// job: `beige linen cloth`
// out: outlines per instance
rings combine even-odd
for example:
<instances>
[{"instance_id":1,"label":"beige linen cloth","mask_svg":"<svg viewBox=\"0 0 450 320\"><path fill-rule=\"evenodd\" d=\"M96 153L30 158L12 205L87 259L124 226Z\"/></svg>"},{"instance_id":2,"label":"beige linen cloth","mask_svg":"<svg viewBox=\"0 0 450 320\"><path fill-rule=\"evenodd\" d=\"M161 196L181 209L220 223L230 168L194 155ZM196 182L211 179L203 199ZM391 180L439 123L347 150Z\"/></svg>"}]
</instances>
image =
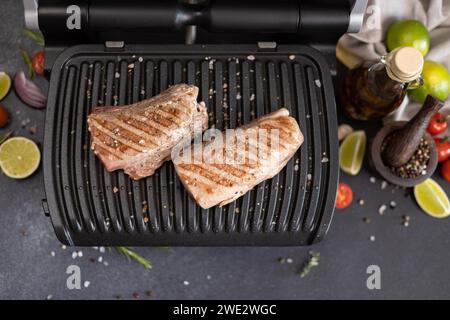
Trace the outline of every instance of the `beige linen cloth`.
<instances>
[{"instance_id":1,"label":"beige linen cloth","mask_svg":"<svg viewBox=\"0 0 450 320\"><path fill-rule=\"evenodd\" d=\"M339 41L337 47L337 57L347 67L352 68L362 61L376 59L387 52L384 42L387 29L393 22L404 19L412 19L422 21L429 31L431 39L430 50L424 59L440 62L450 69L450 0L369 0L364 19L363 27L360 33L354 34L346 34ZM401 120L408 120L417 112L420 107L417 103L411 102L406 98L401 107L395 112L387 117L384 121ZM450 97L446 102L443 112L449 115L450 111Z\"/></svg>"}]
</instances>

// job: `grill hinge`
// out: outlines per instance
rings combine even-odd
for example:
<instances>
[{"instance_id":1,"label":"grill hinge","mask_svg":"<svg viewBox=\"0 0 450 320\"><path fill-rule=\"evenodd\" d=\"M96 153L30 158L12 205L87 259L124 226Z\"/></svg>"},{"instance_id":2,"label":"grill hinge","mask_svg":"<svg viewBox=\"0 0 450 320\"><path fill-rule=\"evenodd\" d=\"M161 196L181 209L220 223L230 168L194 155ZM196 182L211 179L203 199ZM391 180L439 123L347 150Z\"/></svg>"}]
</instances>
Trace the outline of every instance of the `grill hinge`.
<instances>
[{"instance_id":1,"label":"grill hinge","mask_svg":"<svg viewBox=\"0 0 450 320\"><path fill-rule=\"evenodd\" d=\"M277 51L277 43L275 42L259 42L257 43L258 51L267 52L273 52Z\"/></svg>"},{"instance_id":2,"label":"grill hinge","mask_svg":"<svg viewBox=\"0 0 450 320\"><path fill-rule=\"evenodd\" d=\"M105 41L105 48L109 51L114 51L118 50L119 51L123 50L125 45L124 41Z\"/></svg>"}]
</instances>

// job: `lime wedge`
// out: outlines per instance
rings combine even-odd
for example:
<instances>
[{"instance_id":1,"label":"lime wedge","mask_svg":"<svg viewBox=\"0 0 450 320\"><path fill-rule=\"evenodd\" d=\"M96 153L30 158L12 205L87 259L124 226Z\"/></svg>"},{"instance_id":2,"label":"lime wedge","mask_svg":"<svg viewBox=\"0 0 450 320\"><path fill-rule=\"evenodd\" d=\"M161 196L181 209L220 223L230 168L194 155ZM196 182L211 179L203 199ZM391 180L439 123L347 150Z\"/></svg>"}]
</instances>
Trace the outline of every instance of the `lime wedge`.
<instances>
[{"instance_id":1,"label":"lime wedge","mask_svg":"<svg viewBox=\"0 0 450 320\"><path fill-rule=\"evenodd\" d=\"M11 80L9 76L4 72L0 72L0 101L7 95L10 89L11 85Z\"/></svg>"},{"instance_id":2,"label":"lime wedge","mask_svg":"<svg viewBox=\"0 0 450 320\"><path fill-rule=\"evenodd\" d=\"M363 162L366 146L366 135L364 131L355 131L346 137L342 143L339 150L340 168L345 172L351 175L357 175L361 168Z\"/></svg>"},{"instance_id":3,"label":"lime wedge","mask_svg":"<svg viewBox=\"0 0 450 320\"><path fill-rule=\"evenodd\" d=\"M438 183L431 179L428 179L423 182L419 184L414 187L414 193L416 200L423 211L429 215L436 218L447 218L450 214L450 203L448 198L444 190L440 187Z\"/></svg>"},{"instance_id":4,"label":"lime wedge","mask_svg":"<svg viewBox=\"0 0 450 320\"><path fill-rule=\"evenodd\" d=\"M29 177L33 173L35 172L39 165L41 156L39 149L36 144L32 140L22 137L15 137L7 140L2 144L0 146L0 167L6 176L15 179L21 179Z\"/></svg>"}]
</instances>

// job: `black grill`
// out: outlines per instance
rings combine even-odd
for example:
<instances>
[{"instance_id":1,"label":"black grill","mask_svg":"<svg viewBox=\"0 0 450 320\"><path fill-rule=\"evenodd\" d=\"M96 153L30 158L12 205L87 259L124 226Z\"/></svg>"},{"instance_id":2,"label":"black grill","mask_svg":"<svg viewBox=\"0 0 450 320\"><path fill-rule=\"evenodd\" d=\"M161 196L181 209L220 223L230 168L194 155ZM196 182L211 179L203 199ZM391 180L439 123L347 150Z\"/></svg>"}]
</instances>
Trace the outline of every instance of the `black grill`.
<instances>
[{"instance_id":1,"label":"black grill","mask_svg":"<svg viewBox=\"0 0 450 320\"><path fill-rule=\"evenodd\" d=\"M203 46L165 45L131 45L121 51L111 52L99 44L72 47L59 56L52 70L46 122L44 159L46 204L58 237L64 243L72 245L264 245L305 245L320 240L328 229L332 216L338 177L337 129L334 96L329 68L318 52L306 46L280 46L274 52L262 52L252 45ZM167 162L151 177L138 181L133 181L121 171L108 173L91 150L86 118L92 107L129 104L155 95L169 86L181 82L193 84L200 88L199 100L205 101L208 108L210 125L220 129L233 128L284 106L298 121L305 138L303 145L282 171L272 179L263 182L235 202L221 208L201 209L186 192L175 172L171 161Z\"/></svg>"}]
</instances>

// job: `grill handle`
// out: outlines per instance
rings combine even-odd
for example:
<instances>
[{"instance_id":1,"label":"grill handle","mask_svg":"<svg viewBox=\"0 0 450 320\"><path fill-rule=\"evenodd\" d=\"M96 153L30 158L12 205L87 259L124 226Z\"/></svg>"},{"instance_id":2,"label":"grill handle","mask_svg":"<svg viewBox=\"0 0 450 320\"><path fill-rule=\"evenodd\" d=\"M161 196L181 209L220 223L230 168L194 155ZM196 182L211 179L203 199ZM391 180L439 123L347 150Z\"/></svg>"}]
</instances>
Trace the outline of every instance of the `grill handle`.
<instances>
[{"instance_id":1,"label":"grill handle","mask_svg":"<svg viewBox=\"0 0 450 320\"><path fill-rule=\"evenodd\" d=\"M182 33L190 26L196 26L200 29L212 33L235 33L237 37L242 34L274 34L299 35L305 38L320 37L325 33L342 34L348 31L357 31L362 23L361 14L365 9L366 0L199 0L130 0L124 1L102 0L24 0L26 25L33 29L40 29L50 43L81 43L105 41L105 33L112 35L135 33Z\"/></svg>"}]
</instances>

